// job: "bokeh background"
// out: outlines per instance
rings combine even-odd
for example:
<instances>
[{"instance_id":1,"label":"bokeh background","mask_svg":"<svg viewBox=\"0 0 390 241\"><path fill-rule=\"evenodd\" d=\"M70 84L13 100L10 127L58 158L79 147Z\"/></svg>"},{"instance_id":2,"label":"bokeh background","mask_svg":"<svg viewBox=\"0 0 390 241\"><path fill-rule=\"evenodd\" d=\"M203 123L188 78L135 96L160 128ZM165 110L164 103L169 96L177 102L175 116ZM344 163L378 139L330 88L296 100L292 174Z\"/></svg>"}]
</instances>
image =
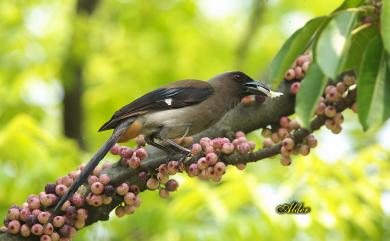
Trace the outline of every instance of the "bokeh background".
<instances>
[{"instance_id":1,"label":"bokeh background","mask_svg":"<svg viewBox=\"0 0 390 241\"><path fill-rule=\"evenodd\" d=\"M275 0L152 0L148 1L126 0L20 0L10 1L2 0L0 7L0 217L4 215L10 204L23 204L28 194L41 192L45 184L70 171L89 158L111 133L97 133L97 129L107 120L116 109L144 93L170 81L187 78L206 79L220 72L239 69L264 82L270 61L287 38L310 18L330 13L343 1ZM220 240L390 240L390 141L390 123L379 130L363 133L354 114L347 112L345 130L341 135L334 135L325 129L318 132L319 147L308 156L295 158L292 166L282 167L276 157L252 164L243 172L231 167L219 185L178 175L181 186L169 201L161 199L156 192L146 192L141 195L143 203L134 215L119 219L113 216L109 222L101 222L81 231L74 240L129 240L165 240L169 241ZM280 215L275 212L276 206L294 200L302 201L313 211L306 215ZM250 138L260 144L261 138L259 132L253 132ZM108 160L115 161L111 155Z\"/></svg>"}]
</instances>

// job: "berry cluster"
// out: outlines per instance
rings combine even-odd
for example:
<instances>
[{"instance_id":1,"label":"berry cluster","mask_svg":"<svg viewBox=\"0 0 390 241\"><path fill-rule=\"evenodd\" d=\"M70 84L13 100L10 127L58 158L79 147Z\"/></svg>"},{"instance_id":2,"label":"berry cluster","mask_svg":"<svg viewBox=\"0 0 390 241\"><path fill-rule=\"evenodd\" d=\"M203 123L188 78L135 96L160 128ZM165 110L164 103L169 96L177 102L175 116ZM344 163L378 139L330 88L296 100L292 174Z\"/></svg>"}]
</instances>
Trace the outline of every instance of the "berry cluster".
<instances>
[{"instance_id":1,"label":"berry cluster","mask_svg":"<svg viewBox=\"0 0 390 241\"><path fill-rule=\"evenodd\" d=\"M337 112L335 105L340 101L347 95L349 88L355 84L356 80L354 76L348 74L343 76L343 79L335 85L331 84L326 87L324 96L321 97L319 102L316 108L315 114L318 116L325 116L327 119L325 123L326 128L332 131L332 133L336 134L340 133L342 129L341 125L344 120L343 114L341 112ZM356 112L356 101L351 108Z\"/></svg>"},{"instance_id":2,"label":"berry cluster","mask_svg":"<svg viewBox=\"0 0 390 241\"><path fill-rule=\"evenodd\" d=\"M261 131L264 138L263 145L264 148L274 146L272 145L282 143L281 150L281 165L291 165L291 154L300 154L305 156L310 153L310 148L316 147L317 142L316 138L312 135L306 136L302 142L296 143L293 137L295 132L300 128L300 124L295 119L291 120L288 117L284 116L280 118L278 127L271 128L265 128Z\"/></svg>"},{"instance_id":3,"label":"berry cluster","mask_svg":"<svg viewBox=\"0 0 390 241\"><path fill-rule=\"evenodd\" d=\"M304 78L305 74L309 68L310 64L312 61L312 57L310 53L308 53L302 55L298 57L291 68L285 73L285 77L284 77L286 81L295 81L291 84L290 89L290 93L294 95L297 93L300 87L300 83L299 81Z\"/></svg>"},{"instance_id":4,"label":"berry cluster","mask_svg":"<svg viewBox=\"0 0 390 241\"><path fill-rule=\"evenodd\" d=\"M60 214L53 214L51 211L58 201L67 191L79 175L84 166L80 166L77 170L57 179L56 183L49 183L45 186L45 190L37 195L30 195L25 203L21 206L14 205L8 210L8 214L4 221L5 226L0 229L6 231L12 234L19 234L24 237L28 237L32 235L39 237L41 241L66 241L71 239L75 235L76 231L84 227L88 217L88 208L91 206L96 207L111 204L114 196L123 197L123 203L119 205L124 208L126 214L133 213L136 207L140 206L140 200L138 196L139 190L138 186L123 183L118 186L114 186L110 184L110 177L101 171L112 166L110 163L105 163L100 167L96 167L93 172L88 178L89 189L86 196L76 192L68 201L66 201L60 209ZM128 153L126 148L122 153ZM137 150L136 153L145 153Z\"/></svg>"}]
</instances>

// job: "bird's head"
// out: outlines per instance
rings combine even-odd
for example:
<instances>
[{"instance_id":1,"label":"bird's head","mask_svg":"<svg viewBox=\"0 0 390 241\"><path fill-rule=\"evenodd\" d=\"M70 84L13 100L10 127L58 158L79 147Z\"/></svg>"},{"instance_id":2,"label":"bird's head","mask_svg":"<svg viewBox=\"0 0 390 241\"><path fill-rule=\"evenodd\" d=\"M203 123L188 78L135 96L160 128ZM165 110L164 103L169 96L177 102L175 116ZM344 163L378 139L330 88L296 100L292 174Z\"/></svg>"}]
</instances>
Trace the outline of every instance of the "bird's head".
<instances>
[{"instance_id":1,"label":"bird's head","mask_svg":"<svg viewBox=\"0 0 390 241\"><path fill-rule=\"evenodd\" d=\"M258 95L272 98L277 97L283 95L283 93L273 91L265 84L254 80L250 77L244 73L240 71L234 71L232 72L227 72L220 75L214 78L219 84L224 85L224 88L228 88L237 91L239 97L242 97L250 95Z\"/></svg>"}]
</instances>

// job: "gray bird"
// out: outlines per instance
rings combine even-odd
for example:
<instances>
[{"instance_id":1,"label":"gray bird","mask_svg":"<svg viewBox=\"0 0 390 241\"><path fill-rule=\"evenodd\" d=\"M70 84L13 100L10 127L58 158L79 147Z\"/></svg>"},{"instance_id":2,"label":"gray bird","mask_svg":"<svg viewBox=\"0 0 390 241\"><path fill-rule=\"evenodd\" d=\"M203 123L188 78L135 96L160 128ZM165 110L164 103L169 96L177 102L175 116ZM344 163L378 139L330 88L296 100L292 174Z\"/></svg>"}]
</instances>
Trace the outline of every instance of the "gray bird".
<instances>
[{"instance_id":1,"label":"gray bird","mask_svg":"<svg viewBox=\"0 0 390 241\"><path fill-rule=\"evenodd\" d=\"M182 80L174 82L148 93L142 96L115 112L111 119L104 124L98 131L102 131L113 129L113 134L103 145L92 158L84 168L77 179L70 187L65 195L61 197L54 210L55 213L86 180L89 175L112 147L118 142L125 142L141 134L144 135L147 143L165 151L174 151L188 154L189 150L175 143L173 139L196 134L210 127L223 117L228 111L238 104L244 96L253 95L259 95L273 98L281 95L282 93L271 91L265 84L255 81L243 72L237 71L223 73L212 78L207 81L195 80Z\"/></svg>"}]
</instances>

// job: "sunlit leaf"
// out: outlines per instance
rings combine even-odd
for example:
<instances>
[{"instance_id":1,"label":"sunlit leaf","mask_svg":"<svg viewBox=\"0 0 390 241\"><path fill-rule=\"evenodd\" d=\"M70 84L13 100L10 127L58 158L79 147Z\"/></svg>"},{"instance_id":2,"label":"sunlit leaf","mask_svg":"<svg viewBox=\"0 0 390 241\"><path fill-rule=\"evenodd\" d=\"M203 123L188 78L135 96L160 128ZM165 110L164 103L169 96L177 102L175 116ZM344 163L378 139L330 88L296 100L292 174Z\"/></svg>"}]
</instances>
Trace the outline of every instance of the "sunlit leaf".
<instances>
[{"instance_id":1,"label":"sunlit leaf","mask_svg":"<svg viewBox=\"0 0 390 241\"><path fill-rule=\"evenodd\" d=\"M354 26L357 14L356 12L343 12L336 15L328 24L325 28L320 35L316 46L315 53L315 57L318 64L322 70L325 75L335 80L340 71L341 66L342 67L343 54L345 54L345 51L349 49L351 31Z\"/></svg>"},{"instance_id":2,"label":"sunlit leaf","mask_svg":"<svg viewBox=\"0 0 390 241\"><path fill-rule=\"evenodd\" d=\"M380 37L377 37L370 41L364 54L361 66L358 75L357 97L359 120L365 130L373 127L377 127L385 121L389 117L390 95L390 74L386 59L386 54L383 49L383 44Z\"/></svg>"},{"instance_id":3,"label":"sunlit leaf","mask_svg":"<svg viewBox=\"0 0 390 241\"><path fill-rule=\"evenodd\" d=\"M271 64L269 76L270 82L274 87L277 86L284 77L285 72L289 69L294 62L296 58L306 50L311 40L320 26L327 20L327 17L319 17L310 21L304 26L295 32L284 44L274 59Z\"/></svg>"},{"instance_id":4,"label":"sunlit leaf","mask_svg":"<svg viewBox=\"0 0 390 241\"><path fill-rule=\"evenodd\" d=\"M364 1L365 0L345 0L342 4L336 11L342 10L344 9L357 7L361 5Z\"/></svg>"},{"instance_id":5,"label":"sunlit leaf","mask_svg":"<svg viewBox=\"0 0 390 241\"><path fill-rule=\"evenodd\" d=\"M298 116L302 122L305 128L310 128L310 120L312 119L316 106L321 95L322 94L327 82L327 78L322 72L318 65L316 63L312 63L305 77L302 81L301 86L298 92L296 105L295 110Z\"/></svg>"}]
</instances>

